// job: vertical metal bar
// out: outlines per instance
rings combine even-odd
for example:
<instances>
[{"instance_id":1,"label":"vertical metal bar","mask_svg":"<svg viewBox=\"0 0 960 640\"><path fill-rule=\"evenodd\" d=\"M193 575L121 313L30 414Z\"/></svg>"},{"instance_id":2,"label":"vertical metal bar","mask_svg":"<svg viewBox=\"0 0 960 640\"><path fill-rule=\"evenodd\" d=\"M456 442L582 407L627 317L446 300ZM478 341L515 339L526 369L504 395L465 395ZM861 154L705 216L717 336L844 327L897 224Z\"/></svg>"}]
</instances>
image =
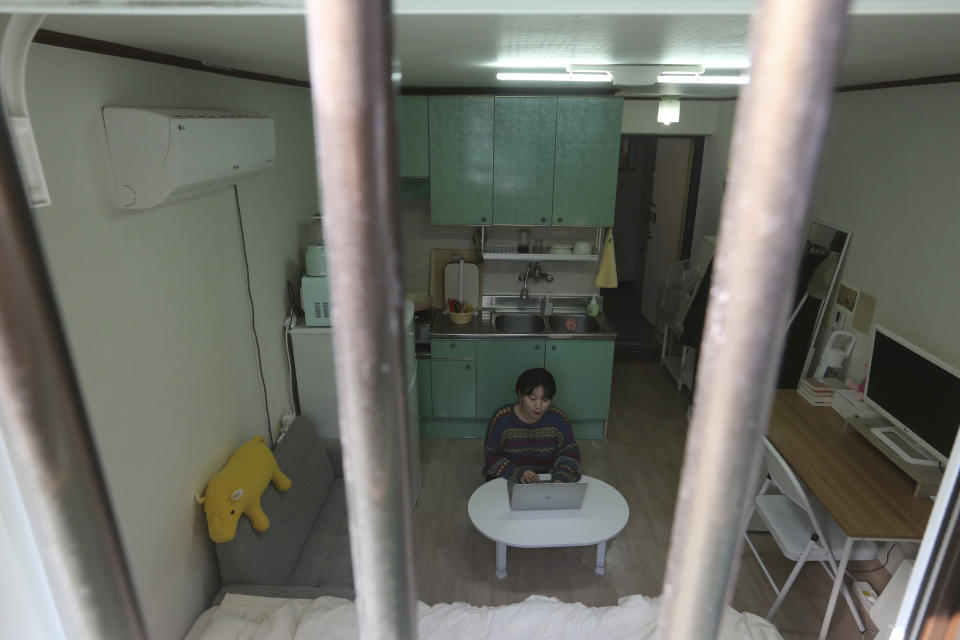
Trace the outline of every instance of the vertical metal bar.
<instances>
[{"instance_id":1,"label":"vertical metal bar","mask_svg":"<svg viewBox=\"0 0 960 640\"><path fill-rule=\"evenodd\" d=\"M43 551L43 563L64 629L74 638L145 638L144 628L79 391L8 130L6 118L0 117L0 320L0 422L38 547Z\"/></svg>"},{"instance_id":2,"label":"vertical metal bar","mask_svg":"<svg viewBox=\"0 0 960 640\"><path fill-rule=\"evenodd\" d=\"M416 625L406 419L405 372L402 356L402 288L399 278L391 75L391 20L389 0L321 0L307 3L309 60L323 209L332 283L332 306L337 389L354 572L361 638L414 638Z\"/></svg>"},{"instance_id":3,"label":"vertical metal bar","mask_svg":"<svg viewBox=\"0 0 960 640\"><path fill-rule=\"evenodd\" d=\"M958 637L960 628L960 437L954 443L920 547L908 582L891 637L900 640L934 640Z\"/></svg>"},{"instance_id":4,"label":"vertical metal bar","mask_svg":"<svg viewBox=\"0 0 960 640\"><path fill-rule=\"evenodd\" d=\"M734 131L730 180L723 204L719 238L698 373L693 416L687 443L666 571L662 617L664 638L680 640L715 638L735 581L742 547L740 527L759 466L763 435L769 420L775 376L780 364L788 308L796 283L799 258L807 222L807 203L827 119L846 23L847 0L767 0L762 2L752 24L752 77L739 102Z\"/></svg>"}]
</instances>

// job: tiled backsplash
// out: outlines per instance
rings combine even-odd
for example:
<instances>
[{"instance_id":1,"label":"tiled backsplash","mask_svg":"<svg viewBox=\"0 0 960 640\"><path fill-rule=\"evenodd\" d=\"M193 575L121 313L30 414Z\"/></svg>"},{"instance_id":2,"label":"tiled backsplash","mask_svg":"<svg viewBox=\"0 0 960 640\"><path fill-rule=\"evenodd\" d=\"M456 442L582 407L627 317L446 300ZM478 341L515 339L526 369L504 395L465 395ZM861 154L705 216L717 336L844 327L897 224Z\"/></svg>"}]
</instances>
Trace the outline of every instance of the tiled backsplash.
<instances>
[{"instance_id":1,"label":"tiled backsplash","mask_svg":"<svg viewBox=\"0 0 960 640\"><path fill-rule=\"evenodd\" d=\"M544 260L540 262L542 271L554 276L553 282L529 280L527 286L530 295L553 294L592 294L598 291L594 284L597 266L596 262L564 262ZM517 276L527 268L527 261L513 261L492 260L483 262L483 295L496 295L501 294L518 295L522 286Z\"/></svg>"},{"instance_id":2,"label":"tiled backsplash","mask_svg":"<svg viewBox=\"0 0 960 640\"><path fill-rule=\"evenodd\" d=\"M435 226L430 224L429 209L429 200L425 199L400 200L399 226L400 230L400 245L402 265L402 275L405 292L429 292L429 254L431 248L464 249L472 249L474 245L472 238L473 227L451 226Z\"/></svg>"},{"instance_id":3,"label":"tiled backsplash","mask_svg":"<svg viewBox=\"0 0 960 640\"><path fill-rule=\"evenodd\" d=\"M399 220L404 289L409 292L427 292L429 288L429 252L431 248L474 249L472 236L475 227L430 225L428 199L401 200ZM528 281L529 294L595 294L599 290L593 285L597 269L597 262L566 262L541 260L541 270L554 276L553 283ZM502 294L518 295L522 286L517 276L526 269L528 260L487 260L481 266L484 295ZM553 241L566 241L587 240L596 248L596 228L568 228L532 227L528 229L530 243L540 237L546 246ZM520 227L487 227L486 232L488 245L493 242L500 245L517 244ZM531 255L529 261L537 262L536 256Z\"/></svg>"}]
</instances>

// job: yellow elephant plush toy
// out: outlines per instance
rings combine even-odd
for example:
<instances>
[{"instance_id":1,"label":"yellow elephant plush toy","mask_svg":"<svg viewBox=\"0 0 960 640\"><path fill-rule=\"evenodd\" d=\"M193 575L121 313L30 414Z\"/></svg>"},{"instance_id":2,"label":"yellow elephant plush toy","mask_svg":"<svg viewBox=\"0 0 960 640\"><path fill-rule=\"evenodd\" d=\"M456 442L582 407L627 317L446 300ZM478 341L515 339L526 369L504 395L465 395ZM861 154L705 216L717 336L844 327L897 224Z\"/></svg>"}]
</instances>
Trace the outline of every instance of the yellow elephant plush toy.
<instances>
[{"instance_id":1,"label":"yellow elephant plush toy","mask_svg":"<svg viewBox=\"0 0 960 640\"><path fill-rule=\"evenodd\" d=\"M253 529L264 532L269 526L269 520L260 505L261 496L270 482L280 491L287 491L292 485L291 480L280 471L277 461L262 437L258 436L240 447L230 458L222 469L210 480L202 497L197 500L204 505L210 538L216 543L225 543L234 539L238 522L241 514L245 515L250 519Z\"/></svg>"}]
</instances>

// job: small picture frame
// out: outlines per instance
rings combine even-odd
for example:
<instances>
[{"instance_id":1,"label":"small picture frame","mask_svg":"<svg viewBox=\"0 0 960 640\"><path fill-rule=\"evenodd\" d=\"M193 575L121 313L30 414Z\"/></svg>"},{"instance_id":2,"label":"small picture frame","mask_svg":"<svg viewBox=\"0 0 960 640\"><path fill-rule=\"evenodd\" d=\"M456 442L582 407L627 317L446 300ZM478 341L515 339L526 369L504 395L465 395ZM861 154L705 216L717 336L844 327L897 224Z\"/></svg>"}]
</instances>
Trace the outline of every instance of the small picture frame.
<instances>
[{"instance_id":1,"label":"small picture frame","mask_svg":"<svg viewBox=\"0 0 960 640\"><path fill-rule=\"evenodd\" d=\"M840 283L836 298L836 304L840 307L852 313L854 311L859 293L859 291L849 286L844 283Z\"/></svg>"}]
</instances>

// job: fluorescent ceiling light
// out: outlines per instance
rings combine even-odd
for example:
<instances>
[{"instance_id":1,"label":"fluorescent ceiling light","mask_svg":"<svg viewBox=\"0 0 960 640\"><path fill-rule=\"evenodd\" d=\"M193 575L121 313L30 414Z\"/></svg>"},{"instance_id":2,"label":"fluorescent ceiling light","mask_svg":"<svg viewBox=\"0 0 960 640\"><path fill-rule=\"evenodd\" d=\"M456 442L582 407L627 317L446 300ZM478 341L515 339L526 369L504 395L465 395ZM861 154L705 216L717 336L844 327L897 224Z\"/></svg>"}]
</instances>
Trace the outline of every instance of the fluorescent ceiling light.
<instances>
[{"instance_id":1,"label":"fluorescent ceiling light","mask_svg":"<svg viewBox=\"0 0 960 640\"><path fill-rule=\"evenodd\" d=\"M705 84L738 85L747 84L751 77L747 75L709 75L673 74L664 74L657 76L657 82L664 84Z\"/></svg>"},{"instance_id":2,"label":"fluorescent ceiling light","mask_svg":"<svg viewBox=\"0 0 960 640\"><path fill-rule=\"evenodd\" d=\"M542 58L507 57L498 59L494 62L483 65L492 67L510 70L511 69L517 70L526 69L532 70L536 69L541 70L555 69L560 70L574 70L569 68L575 63L571 63L569 58L546 57ZM606 62L589 60L576 63L582 65L590 65L591 69L599 65L607 64Z\"/></svg>"},{"instance_id":3,"label":"fluorescent ceiling light","mask_svg":"<svg viewBox=\"0 0 960 640\"><path fill-rule=\"evenodd\" d=\"M587 72L553 73L517 72L501 72L496 75L497 80L516 81L535 81L558 82L603 82L608 83L612 81L611 74L604 72Z\"/></svg>"}]
</instances>

